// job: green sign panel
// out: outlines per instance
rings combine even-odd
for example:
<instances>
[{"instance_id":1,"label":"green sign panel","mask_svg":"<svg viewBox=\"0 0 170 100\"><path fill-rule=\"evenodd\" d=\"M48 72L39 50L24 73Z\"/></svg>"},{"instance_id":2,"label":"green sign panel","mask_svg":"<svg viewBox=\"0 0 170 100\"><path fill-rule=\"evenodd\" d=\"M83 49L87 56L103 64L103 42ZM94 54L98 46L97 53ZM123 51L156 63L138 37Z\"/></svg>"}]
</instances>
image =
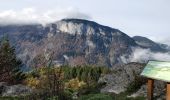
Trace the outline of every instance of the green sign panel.
<instances>
[{"instance_id":1,"label":"green sign panel","mask_svg":"<svg viewBox=\"0 0 170 100\"><path fill-rule=\"evenodd\" d=\"M170 62L156 61L149 61L148 63L141 74L143 76L150 78L164 81L169 82L170 82Z\"/></svg>"}]
</instances>

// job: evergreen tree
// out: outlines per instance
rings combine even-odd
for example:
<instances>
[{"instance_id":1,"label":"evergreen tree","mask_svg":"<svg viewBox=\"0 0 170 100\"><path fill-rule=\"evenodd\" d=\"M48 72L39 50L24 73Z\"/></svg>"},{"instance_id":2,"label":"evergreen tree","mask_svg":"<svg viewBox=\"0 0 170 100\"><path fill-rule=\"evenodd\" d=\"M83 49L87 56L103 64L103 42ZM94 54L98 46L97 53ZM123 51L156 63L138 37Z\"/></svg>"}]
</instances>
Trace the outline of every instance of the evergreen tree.
<instances>
[{"instance_id":1,"label":"evergreen tree","mask_svg":"<svg viewBox=\"0 0 170 100\"><path fill-rule=\"evenodd\" d=\"M21 81L24 77L25 76L20 70L20 68L22 64L21 60L17 59L15 52L15 48L10 45L8 38L4 37L0 44L0 77L1 75L0 79L1 83L3 80L3 82L7 82L11 84L18 83L16 82L21 82Z\"/></svg>"}]
</instances>

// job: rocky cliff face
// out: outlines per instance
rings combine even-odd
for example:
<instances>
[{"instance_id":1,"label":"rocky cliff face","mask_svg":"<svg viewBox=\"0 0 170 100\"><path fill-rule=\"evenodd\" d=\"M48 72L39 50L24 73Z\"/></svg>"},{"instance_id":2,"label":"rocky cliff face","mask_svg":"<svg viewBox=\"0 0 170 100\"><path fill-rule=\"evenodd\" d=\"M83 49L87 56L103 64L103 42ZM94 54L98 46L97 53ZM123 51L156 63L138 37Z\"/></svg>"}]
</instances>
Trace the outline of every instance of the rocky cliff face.
<instances>
[{"instance_id":1,"label":"rocky cliff face","mask_svg":"<svg viewBox=\"0 0 170 100\"><path fill-rule=\"evenodd\" d=\"M37 25L17 25L1 26L0 29L0 34L1 38L4 34L8 34L9 37L14 46L16 47L18 56L23 60L26 65L30 65L30 64L34 63L33 59L36 59L37 55L43 54L48 55L49 52L54 52L54 62L59 62L66 63L71 65L92 64L104 66L111 66L118 63L121 63L121 60L118 58L123 54L131 52L131 47L136 45L135 41L129 37L129 36L118 30L105 26L103 26L91 21L76 19L65 19L60 21L46 25L47 26Z\"/></svg>"},{"instance_id":2,"label":"rocky cliff face","mask_svg":"<svg viewBox=\"0 0 170 100\"><path fill-rule=\"evenodd\" d=\"M90 21L78 19L63 19L63 20L53 23L51 23L45 26L39 25L16 25L0 26L0 37L7 33L12 43L16 48L18 56L23 60L24 64L28 65L29 66L35 66L32 64L38 64L38 61L40 56L38 55L42 55L46 58L47 58L49 57L50 53L53 53L53 58L54 64L64 64L75 65L90 64L94 65L107 66L111 67L116 64L121 64L122 62L120 58L123 54L128 56L132 51L131 47L134 47L141 46L133 39L124 33L117 29L101 25L97 23Z\"/></svg>"},{"instance_id":3,"label":"rocky cliff face","mask_svg":"<svg viewBox=\"0 0 170 100\"><path fill-rule=\"evenodd\" d=\"M46 30L48 31L48 37L56 51L60 55L59 58L62 58L63 55L65 55L69 64L74 65L78 63L89 64L101 65L108 66L112 66L112 65L117 63L121 63L121 60L118 58L123 54L128 53L132 50L130 48L133 46L137 46L134 40L132 39L127 35L120 31L119 30L104 26L98 24L94 22L84 20L70 19L64 19L64 20L51 24L50 24L46 26ZM59 40L59 42L55 43L53 42L57 40ZM54 46L57 44L59 46Z\"/></svg>"}]
</instances>

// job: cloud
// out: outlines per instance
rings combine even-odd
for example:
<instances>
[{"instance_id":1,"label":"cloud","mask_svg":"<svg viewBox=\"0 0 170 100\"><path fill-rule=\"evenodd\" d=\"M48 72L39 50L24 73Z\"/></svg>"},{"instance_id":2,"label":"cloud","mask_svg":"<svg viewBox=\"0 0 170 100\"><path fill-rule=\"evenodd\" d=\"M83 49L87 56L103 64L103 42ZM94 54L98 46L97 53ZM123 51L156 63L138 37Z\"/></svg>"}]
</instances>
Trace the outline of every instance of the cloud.
<instances>
[{"instance_id":1,"label":"cloud","mask_svg":"<svg viewBox=\"0 0 170 100\"><path fill-rule=\"evenodd\" d=\"M166 35L162 34L160 37L160 34L156 34L155 36L152 35L144 36L150 39L155 42L160 43L166 44L170 46L170 41L169 37L170 39L170 34L167 33ZM141 36L143 35L141 34L140 34ZM159 37L159 38L158 39L158 37Z\"/></svg>"},{"instance_id":2,"label":"cloud","mask_svg":"<svg viewBox=\"0 0 170 100\"><path fill-rule=\"evenodd\" d=\"M69 8L63 9L59 8L51 10L47 10L43 12L39 12L37 9L33 8L25 8L19 11L11 10L1 11L0 14L0 23L1 25L16 24L22 24L39 23L44 24L52 22L65 18L72 18L87 19L91 19L91 17L90 16L86 14L81 12L74 8Z\"/></svg>"},{"instance_id":3,"label":"cloud","mask_svg":"<svg viewBox=\"0 0 170 100\"><path fill-rule=\"evenodd\" d=\"M134 62L139 62L144 63L150 60L154 60L165 61L170 61L170 53L155 52L153 52L149 49L137 48L132 48L132 52L133 51L128 57L128 58L124 56L126 55L121 56L121 60L125 63Z\"/></svg>"}]
</instances>

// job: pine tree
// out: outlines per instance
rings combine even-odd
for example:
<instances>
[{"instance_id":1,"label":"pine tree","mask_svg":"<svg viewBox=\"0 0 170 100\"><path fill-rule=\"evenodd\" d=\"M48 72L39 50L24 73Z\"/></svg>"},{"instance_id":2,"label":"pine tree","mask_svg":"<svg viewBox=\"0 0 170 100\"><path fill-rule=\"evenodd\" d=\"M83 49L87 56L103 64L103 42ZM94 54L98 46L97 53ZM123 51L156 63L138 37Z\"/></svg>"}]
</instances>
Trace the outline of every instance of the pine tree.
<instances>
[{"instance_id":1,"label":"pine tree","mask_svg":"<svg viewBox=\"0 0 170 100\"><path fill-rule=\"evenodd\" d=\"M3 82L7 82L11 84L13 84L19 82L23 79L25 75L21 72L23 71L20 71L20 68L22 64L21 60L17 59L15 52L15 48L10 45L8 38L4 37L0 44L0 77L1 75L0 79L1 83L3 80Z\"/></svg>"}]
</instances>

